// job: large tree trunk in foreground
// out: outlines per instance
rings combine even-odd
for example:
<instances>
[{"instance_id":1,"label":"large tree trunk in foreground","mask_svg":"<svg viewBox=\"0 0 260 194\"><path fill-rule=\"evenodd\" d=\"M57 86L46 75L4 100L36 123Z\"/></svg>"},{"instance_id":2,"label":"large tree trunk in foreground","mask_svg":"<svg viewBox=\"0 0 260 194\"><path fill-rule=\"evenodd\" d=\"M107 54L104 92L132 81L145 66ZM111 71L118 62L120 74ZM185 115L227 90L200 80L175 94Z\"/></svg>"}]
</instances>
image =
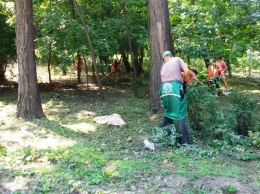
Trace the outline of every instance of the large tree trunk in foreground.
<instances>
[{"instance_id":1,"label":"large tree trunk in foreground","mask_svg":"<svg viewBox=\"0 0 260 194\"><path fill-rule=\"evenodd\" d=\"M32 0L16 0L16 35L17 45L18 67L19 74L18 79L18 94L17 111L16 116L23 119L30 120L36 118L40 118L44 116L43 109L42 111L41 101L38 89L37 80L36 66L34 48L34 36L33 19L33 15Z\"/></svg>"},{"instance_id":2,"label":"large tree trunk in foreground","mask_svg":"<svg viewBox=\"0 0 260 194\"><path fill-rule=\"evenodd\" d=\"M161 66L162 62L162 58L161 53L167 50L171 51L174 55L173 45L172 40L170 28L169 13L167 0L148 0L149 14L149 21L150 43L150 96L151 94L150 101L150 107L153 114L161 110L162 110L158 94L161 82L160 73Z\"/></svg>"}]
</instances>

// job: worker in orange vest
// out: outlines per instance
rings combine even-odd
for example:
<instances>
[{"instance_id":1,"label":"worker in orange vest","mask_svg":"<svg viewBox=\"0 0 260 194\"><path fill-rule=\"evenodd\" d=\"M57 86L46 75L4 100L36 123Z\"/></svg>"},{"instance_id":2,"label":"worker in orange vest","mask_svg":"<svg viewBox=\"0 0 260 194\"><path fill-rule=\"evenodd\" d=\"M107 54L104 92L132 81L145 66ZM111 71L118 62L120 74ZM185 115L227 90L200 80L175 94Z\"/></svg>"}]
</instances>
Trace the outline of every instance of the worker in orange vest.
<instances>
[{"instance_id":1,"label":"worker in orange vest","mask_svg":"<svg viewBox=\"0 0 260 194\"><path fill-rule=\"evenodd\" d=\"M78 65L79 63L80 67L79 65L81 71L82 67L83 67L83 60L84 59L80 58L80 62L78 62L78 59L75 63L75 68L77 71Z\"/></svg>"},{"instance_id":2,"label":"worker in orange vest","mask_svg":"<svg viewBox=\"0 0 260 194\"><path fill-rule=\"evenodd\" d=\"M114 73L123 71L122 70L122 68L120 60L116 60L112 62L111 72Z\"/></svg>"},{"instance_id":3,"label":"worker in orange vest","mask_svg":"<svg viewBox=\"0 0 260 194\"><path fill-rule=\"evenodd\" d=\"M217 89L221 88L220 87L219 76L219 67L215 62L214 64L214 60L209 61L212 63L208 66L207 72L208 70L207 83L210 86L212 86L214 83Z\"/></svg>"}]
</instances>

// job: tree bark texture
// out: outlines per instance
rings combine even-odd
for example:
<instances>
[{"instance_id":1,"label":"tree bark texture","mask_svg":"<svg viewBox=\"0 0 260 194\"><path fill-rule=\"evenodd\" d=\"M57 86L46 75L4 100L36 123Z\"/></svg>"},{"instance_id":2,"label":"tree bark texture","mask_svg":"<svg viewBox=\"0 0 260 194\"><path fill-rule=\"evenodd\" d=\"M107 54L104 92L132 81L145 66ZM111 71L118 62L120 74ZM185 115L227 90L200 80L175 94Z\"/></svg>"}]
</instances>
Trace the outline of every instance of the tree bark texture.
<instances>
[{"instance_id":1,"label":"tree bark texture","mask_svg":"<svg viewBox=\"0 0 260 194\"><path fill-rule=\"evenodd\" d=\"M31 120L36 118L40 118L44 116L43 110L41 105L41 101L38 89L37 80L36 65L34 47L34 36L33 19L33 15L32 0L16 0L16 34L17 46L18 68L19 73L18 78L18 94L17 109L16 116L23 119L27 120Z\"/></svg>"},{"instance_id":2,"label":"tree bark texture","mask_svg":"<svg viewBox=\"0 0 260 194\"><path fill-rule=\"evenodd\" d=\"M161 82L160 73L162 61L162 56L161 56L164 51L169 50L174 54L173 45L170 28L168 4L167 0L148 0L149 13L149 17L150 47L150 96L151 94L150 101L150 108L153 114L162 110L158 94Z\"/></svg>"},{"instance_id":3,"label":"tree bark texture","mask_svg":"<svg viewBox=\"0 0 260 194\"><path fill-rule=\"evenodd\" d=\"M129 73L133 70L132 69L128 60L128 57L123 47L121 45L119 51L120 49L120 51L123 63L124 66L127 73Z\"/></svg>"}]
</instances>

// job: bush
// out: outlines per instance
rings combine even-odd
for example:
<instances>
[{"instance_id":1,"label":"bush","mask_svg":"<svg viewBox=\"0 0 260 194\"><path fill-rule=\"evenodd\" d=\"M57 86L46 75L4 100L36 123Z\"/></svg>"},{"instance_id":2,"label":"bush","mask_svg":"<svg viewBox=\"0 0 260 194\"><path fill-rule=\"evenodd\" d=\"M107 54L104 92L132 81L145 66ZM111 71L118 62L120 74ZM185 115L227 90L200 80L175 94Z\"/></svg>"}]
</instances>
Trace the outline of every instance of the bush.
<instances>
[{"instance_id":1,"label":"bush","mask_svg":"<svg viewBox=\"0 0 260 194\"><path fill-rule=\"evenodd\" d=\"M175 146L177 143L177 138L181 137L179 136L181 135L177 132L175 127L173 126L175 125L170 125L163 127L159 127L155 128L154 141L158 146L164 146L166 147L171 146Z\"/></svg>"},{"instance_id":2,"label":"bush","mask_svg":"<svg viewBox=\"0 0 260 194\"><path fill-rule=\"evenodd\" d=\"M247 69L250 61L248 60L252 60L251 61L251 67L255 69L259 68L260 64L260 59L259 61L260 57L258 56L253 56L251 57L253 58L249 59L249 56L244 56L246 57L243 57L238 60L237 67L240 67L244 69L244 70Z\"/></svg>"},{"instance_id":3,"label":"bush","mask_svg":"<svg viewBox=\"0 0 260 194\"><path fill-rule=\"evenodd\" d=\"M252 142L253 146L260 148L260 132L255 132L249 131L249 136Z\"/></svg>"},{"instance_id":4,"label":"bush","mask_svg":"<svg viewBox=\"0 0 260 194\"><path fill-rule=\"evenodd\" d=\"M257 118L255 113L257 109L257 102L258 100L252 97L248 94L235 91L231 96L231 100L230 104L227 108L228 113L226 117L227 117L227 125L235 131L240 135L248 136L250 130L255 131L256 124L257 122Z\"/></svg>"},{"instance_id":5,"label":"bush","mask_svg":"<svg viewBox=\"0 0 260 194\"><path fill-rule=\"evenodd\" d=\"M223 129L222 134L221 138L220 135L218 138L208 142L209 147L212 147L215 151L216 152L224 154L226 156L230 157L234 159L242 160L246 160L259 159L260 155L251 150L252 141L247 137L235 134L235 133L229 130L224 130Z\"/></svg>"},{"instance_id":6,"label":"bush","mask_svg":"<svg viewBox=\"0 0 260 194\"><path fill-rule=\"evenodd\" d=\"M223 122L223 117L221 112L219 103L213 93L216 92L211 90L211 88L205 85L189 85L187 91L188 115L191 128L195 130L204 130L209 133L223 125L224 121Z\"/></svg>"},{"instance_id":7,"label":"bush","mask_svg":"<svg viewBox=\"0 0 260 194\"><path fill-rule=\"evenodd\" d=\"M100 72L110 72L110 65L102 64L98 64L98 68Z\"/></svg>"}]
</instances>

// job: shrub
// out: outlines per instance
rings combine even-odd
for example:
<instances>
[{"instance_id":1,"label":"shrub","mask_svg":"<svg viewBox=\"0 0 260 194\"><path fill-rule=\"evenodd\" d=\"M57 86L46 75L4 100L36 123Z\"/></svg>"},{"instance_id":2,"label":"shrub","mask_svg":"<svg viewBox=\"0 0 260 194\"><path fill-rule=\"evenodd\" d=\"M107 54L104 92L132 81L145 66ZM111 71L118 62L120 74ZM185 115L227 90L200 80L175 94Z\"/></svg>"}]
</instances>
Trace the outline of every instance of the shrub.
<instances>
[{"instance_id":1,"label":"shrub","mask_svg":"<svg viewBox=\"0 0 260 194\"><path fill-rule=\"evenodd\" d=\"M253 146L260 148L260 132L255 132L249 131L249 136L252 142Z\"/></svg>"},{"instance_id":2,"label":"shrub","mask_svg":"<svg viewBox=\"0 0 260 194\"><path fill-rule=\"evenodd\" d=\"M191 128L195 130L204 130L211 133L212 130L219 128L219 126L223 125L223 116L220 110L220 106L219 103L213 93L214 91L212 92L211 88L205 85L190 85L192 86L188 86L187 93L188 111L188 115Z\"/></svg>"},{"instance_id":3,"label":"shrub","mask_svg":"<svg viewBox=\"0 0 260 194\"><path fill-rule=\"evenodd\" d=\"M240 160L246 160L259 159L260 155L256 153L250 149L251 145L252 145L251 140L247 137L235 134L233 131L227 130L222 130L222 136L219 136L218 139L212 139L214 140L208 142L210 147L214 148L215 152L221 153L229 157Z\"/></svg>"},{"instance_id":4,"label":"shrub","mask_svg":"<svg viewBox=\"0 0 260 194\"><path fill-rule=\"evenodd\" d=\"M154 142L159 146L164 146L166 147L171 146L175 146L177 143L177 139L178 137L179 139L180 135L176 130L175 126L173 125L167 125L169 126L161 127L156 127L155 129L154 138Z\"/></svg>"},{"instance_id":5,"label":"shrub","mask_svg":"<svg viewBox=\"0 0 260 194\"><path fill-rule=\"evenodd\" d=\"M227 117L227 125L235 131L240 135L244 135L246 136L248 135L250 130L255 131L256 124L257 122L257 118L255 113L257 109L257 99L254 98L249 95L250 94L235 91L231 96L231 100L230 104L227 108L228 113L226 117Z\"/></svg>"}]
</instances>

